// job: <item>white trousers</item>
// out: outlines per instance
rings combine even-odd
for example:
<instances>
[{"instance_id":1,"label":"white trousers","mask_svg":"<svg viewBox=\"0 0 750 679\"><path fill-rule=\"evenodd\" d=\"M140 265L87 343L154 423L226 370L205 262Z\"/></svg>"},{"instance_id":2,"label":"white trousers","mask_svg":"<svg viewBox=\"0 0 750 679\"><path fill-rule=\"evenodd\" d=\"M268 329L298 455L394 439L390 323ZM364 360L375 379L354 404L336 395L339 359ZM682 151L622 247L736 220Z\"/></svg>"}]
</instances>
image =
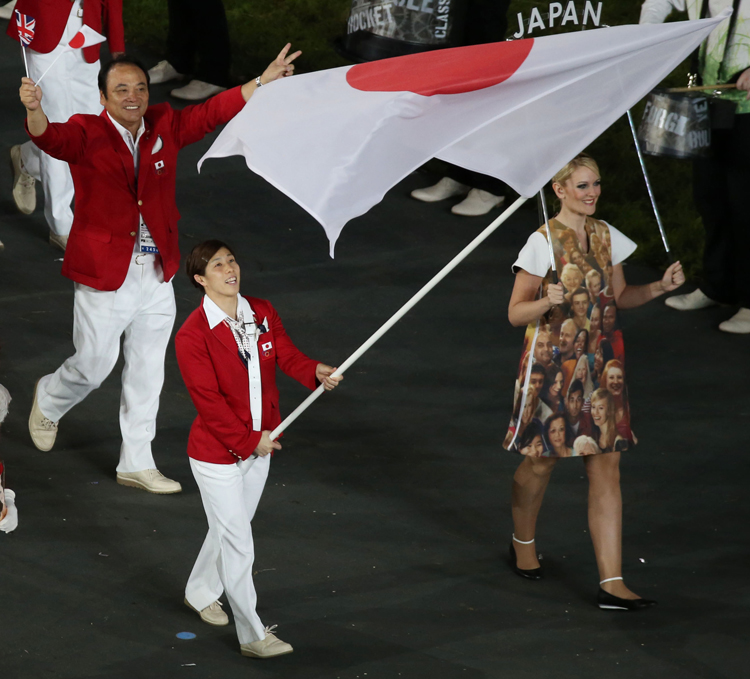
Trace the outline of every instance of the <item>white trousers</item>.
<instances>
[{"instance_id":1,"label":"white trousers","mask_svg":"<svg viewBox=\"0 0 750 679\"><path fill-rule=\"evenodd\" d=\"M61 53L63 54L46 75L40 86L43 92L42 106L50 122L65 122L74 114L81 113L98 115L102 110L97 82L100 65L98 60L91 64L85 62L81 49L64 51L64 47L82 26L82 19L77 16L80 6L80 0L76 0L73 4L66 28L59 45L49 54L41 54L30 48L26 48L29 76L36 82ZM42 184L45 202L44 213L51 231L59 235L68 235L73 219L71 205L74 195L74 187L68 164L49 156L38 149L31 140L21 146L21 158L24 170ZM40 21L44 17L34 17Z\"/></svg>"},{"instance_id":2,"label":"white trousers","mask_svg":"<svg viewBox=\"0 0 750 679\"><path fill-rule=\"evenodd\" d=\"M268 476L271 455L249 459L237 464L216 464L190 459L191 469L198 485L208 522L209 530L186 585L185 595L190 604L199 611L208 606L226 592L234 616L236 629L240 645L265 638L264 626L256 612L257 598L252 576L254 557L254 547L251 524Z\"/></svg>"},{"instance_id":3,"label":"white trousers","mask_svg":"<svg viewBox=\"0 0 750 679\"><path fill-rule=\"evenodd\" d=\"M38 401L42 413L52 421L57 421L103 382L112 370L119 356L120 339L124 334L123 349L125 364L122 374L122 389L120 409L120 425L123 439L117 472L132 472L156 468L151 449L151 443L155 435L159 398L164 379L164 360L175 318L176 308L172 283L164 283L160 256L134 254L125 281L118 290L108 293L75 283L73 341L76 351L56 372L41 379L38 388Z\"/></svg>"}]
</instances>

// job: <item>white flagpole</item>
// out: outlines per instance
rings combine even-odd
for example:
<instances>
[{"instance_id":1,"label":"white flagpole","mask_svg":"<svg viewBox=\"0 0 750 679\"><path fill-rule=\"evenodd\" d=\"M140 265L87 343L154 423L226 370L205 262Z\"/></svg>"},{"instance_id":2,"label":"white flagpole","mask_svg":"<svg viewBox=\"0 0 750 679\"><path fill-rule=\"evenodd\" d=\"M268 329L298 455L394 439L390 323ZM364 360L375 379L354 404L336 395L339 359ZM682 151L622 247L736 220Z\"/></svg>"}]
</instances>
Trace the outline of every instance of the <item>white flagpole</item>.
<instances>
[{"instance_id":1,"label":"white flagpole","mask_svg":"<svg viewBox=\"0 0 750 679\"><path fill-rule=\"evenodd\" d=\"M30 77L29 74L27 59L25 48L25 47L22 42L21 47L22 45L22 51L25 68L27 78Z\"/></svg>"},{"instance_id":2,"label":"white flagpole","mask_svg":"<svg viewBox=\"0 0 750 679\"><path fill-rule=\"evenodd\" d=\"M46 75L59 59L62 55L68 51L68 49L63 49L58 55L40 77L38 81L35 83L38 87L39 84L42 80L45 75Z\"/></svg>"},{"instance_id":3,"label":"white flagpole","mask_svg":"<svg viewBox=\"0 0 750 679\"><path fill-rule=\"evenodd\" d=\"M412 308L493 232L504 222L506 222L528 198L520 197L499 216L446 265L363 344L348 358L339 366L332 376L341 375L350 367ZM322 394L324 390L323 385L319 385L317 389L311 394L288 416L273 431L270 436L271 440L275 440L287 427Z\"/></svg>"}]
</instances>

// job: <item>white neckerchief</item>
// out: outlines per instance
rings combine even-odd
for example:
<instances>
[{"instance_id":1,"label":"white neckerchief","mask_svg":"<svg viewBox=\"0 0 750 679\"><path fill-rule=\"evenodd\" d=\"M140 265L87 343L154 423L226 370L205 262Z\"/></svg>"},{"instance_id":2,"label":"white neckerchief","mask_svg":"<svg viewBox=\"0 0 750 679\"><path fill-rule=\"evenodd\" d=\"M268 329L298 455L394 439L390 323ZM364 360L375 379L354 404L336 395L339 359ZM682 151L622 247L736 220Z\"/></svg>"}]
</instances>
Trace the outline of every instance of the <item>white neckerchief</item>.
<instances>
[{"instance_id":1,"label":"white neckerchief","mask_svg":"<svg viewBox=\"0 0 750 679\"><path fill-rule=\"evenodd\" d=\"M245 331L253 340L250 346L250 354L248 364L249 395L251 415L253 423L253 431L261 431L262 409L262 388L259 356L257 342L259 334L259 330L254 320L254 313L248 301L238 293L238 311L241 311L245 322ZM205 294L203 302L203 307L211 330L229 317Z\"/></svg>"}]
</instances>

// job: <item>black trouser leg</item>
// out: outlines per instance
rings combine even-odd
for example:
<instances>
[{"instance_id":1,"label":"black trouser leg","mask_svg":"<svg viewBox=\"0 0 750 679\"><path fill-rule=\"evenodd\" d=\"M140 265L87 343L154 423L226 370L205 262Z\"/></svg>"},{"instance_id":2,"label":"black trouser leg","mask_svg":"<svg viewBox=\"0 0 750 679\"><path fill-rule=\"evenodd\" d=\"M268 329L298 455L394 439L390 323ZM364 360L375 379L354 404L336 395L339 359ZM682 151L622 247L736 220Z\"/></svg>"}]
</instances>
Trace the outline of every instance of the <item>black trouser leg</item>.
<instances>
[{"instance_id":1,"label":"black trouser leg","mask_svg":"<svg viewBox=\"0 0 750 679\"><path fill-rule=\"evenodd\" d=\"M504 196L507 192L507 185L503 182L493 177L457 166L449 163L446 175L455 181L490 193L497 196Z\"/></svg>"},{"instance_id":2,"label":"black trouser leg","mask_svg":"<svg viewBox=\"0 0 750 679\"><path fill-rule=\"evenodd\" d=\"M192 73L196 48L196 42L195 23L192 16L193 12L192 2L188 0L168 0L168 10L169 24L167 40L167 52L166 59L179 73L186 74Z\"/></svg>"},{"instance_id":3,"label":"black trouser leg","mask_svg":"<svg viewBox=\"0 0 750 679\"><path fill-rule=\"evenodd\" d=\"M731 243L735 301L745 308L750 308L750 212L747 199L750 192L750 114L736 115L731 143L726 154L727 169L728 197L730 216Z\"/></svg>"},{"instance_id":4,"label":"black trouser leg","mask_svg":"<svg viewBox=\"0 0 750 679\"><path fill-rule=\"evenodd\" d=\"M194 77L199 80L224 87L231 86L230 76L231 52L228 26L225 11L222 0L180 0L193 7L193 16L197 24L196 29L197 34L196 49L197 62Z\"/></svg>"},{"instance_id":5,"label":"black trouser leg","mask_svg":"<svg viewBox=\"0 0 750 679\"><path fill-rule=\"evenodd\" d=\"M712 130L711 157L699 159L694 162L693 190L696 207L701 216L705 231L705 238L703 264L703 282L699 288L710 298L723 303L734 303L734 264L731 249L729 225L731 221L731 212L729 202L727 173L723 156L729 131Z\"/></svg>"}]
</instances>

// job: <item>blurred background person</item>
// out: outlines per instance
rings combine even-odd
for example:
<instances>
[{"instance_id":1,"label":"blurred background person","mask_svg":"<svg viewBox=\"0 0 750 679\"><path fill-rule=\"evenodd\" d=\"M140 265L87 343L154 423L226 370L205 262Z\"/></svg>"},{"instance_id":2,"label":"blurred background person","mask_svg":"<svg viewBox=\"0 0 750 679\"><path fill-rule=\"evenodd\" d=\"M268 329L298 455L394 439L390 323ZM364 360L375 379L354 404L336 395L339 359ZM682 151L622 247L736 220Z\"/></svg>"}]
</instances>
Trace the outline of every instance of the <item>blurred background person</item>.
<instances>
[{"instance_id":1,"label":"blurred background person","mask_svg":"<svg viewBox=\"0 0 750 679\"><path fill-rule=\"evenodd\" d=\"M734 15L723 22L713 31L700 49L698 68L701 82L708 85L736 83L737 90L721 90L717 106L729 107L727 117L721 122L713 115L709 155L694 161L693 187L695 204L701 216L706 234L703 263L703 281L693 292L668 298L665 303L672 308L685 311L723 304L740 306L735 315L719 324L719 330L739 334L750 334L750 277L747 272L747 257L750 250L750 218L745 201L750 179L750 40L750 0L686 0L645 0L641 10L640 23L662 23L674 9L687 12L690 20L701 19L704 9L711 18L728 8L736 7Z\"/></svg>"},{"instance_id":2,"label":"blurred background person","mask_svg":"<svg viewBox=\"0 0 750 679\"><path fill-rule=\"evenodd\" d=\"M411 192L411 197L423 202L437 202L456 197L463 197L462 201L452 206L451 213L461 216L480 216L503 204L509 187L496 178L444 162L444 176L435 184L429 187L417 189ZM463 45L472 45L499 42L505 39L507 27L507 13L511 0L467 0L466 5Z\"/></svg>"},{"instance_id":3,"label":"blurred background person","mask_svg":"<svg viewBox=\"0 0 750 679\"><path fill-rule=\"evenodd\" d=\"M107 37L109 49L114 57L125 50L121 0L85 0L78 0L18 0L15 10L36 19L34 36L29 46L25 48L29 77L35 82L50 68L44 80L45 112L50 122L63 123L76 113L99 115L102 109L97 78L99 71L99 44L81 49L67 50L66 46L84 24ZM71 205L74 197L73 181L68 164L39 150L31 140L11 147L10 156L13 179L12 195L17 208L24 214L31 214L36 208L35 182L40 180L44 194L44 213L49 229L49 244L65 251L73 220ZM18 41L19 37L15 19L11 20L6 34Z\"/></svg>"},{"instance_id":4,"label":"blurred background person","mask_svg":"<svg viewBox=\"0 0 750 679\"><path fill-rule=\"evenodd\" d=\"M223 91L231 86L230 74L231 58L230 40L225 9L222 0L168 0L169 29L168 29L166 58L148 71L151 85L186 79L191 74L191 79L186 85L172 90L170 96L189 101L200 101Z\"/></svg>"}]
</instances>

